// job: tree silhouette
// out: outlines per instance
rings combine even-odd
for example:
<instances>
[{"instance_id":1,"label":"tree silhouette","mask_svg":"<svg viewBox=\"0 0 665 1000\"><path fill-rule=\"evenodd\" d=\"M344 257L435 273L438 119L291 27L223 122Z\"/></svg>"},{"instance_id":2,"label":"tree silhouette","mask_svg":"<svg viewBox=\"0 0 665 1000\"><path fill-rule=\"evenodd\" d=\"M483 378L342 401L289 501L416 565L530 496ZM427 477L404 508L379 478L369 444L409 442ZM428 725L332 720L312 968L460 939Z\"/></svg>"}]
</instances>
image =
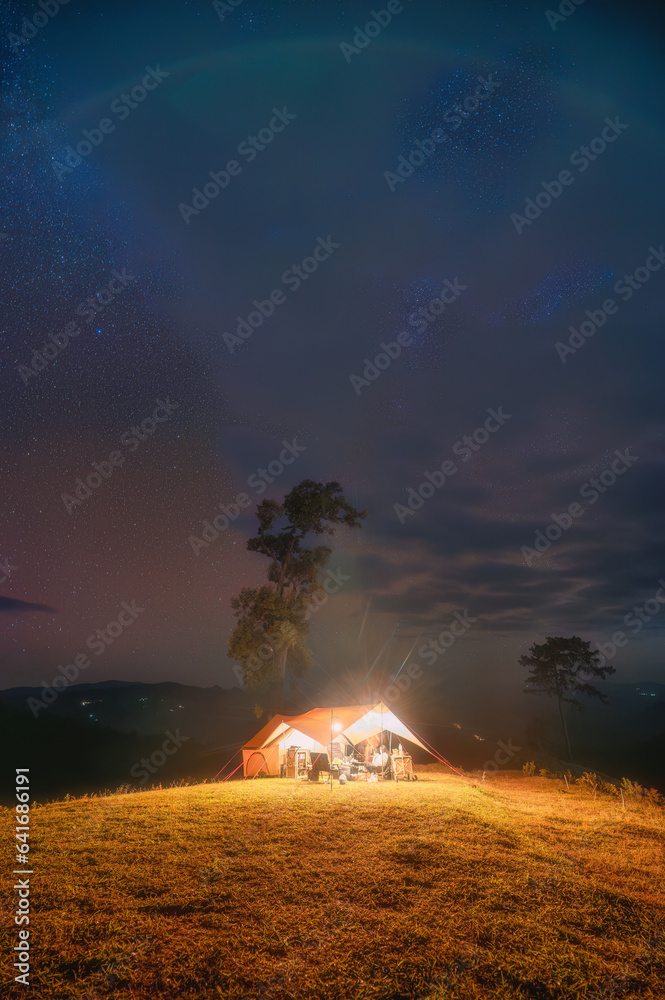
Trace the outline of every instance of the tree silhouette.
<instances>
[{"instance_id":1,"label":"tree silhouette","mask_svg":"<svg viewBox=\"0 0 665 1000\"><path fill-rule=\"evenodd\" d=\"M604 679L615 671L614 666L600 666L600 654L590 649L590 643L576 636L569 638L547 636L544 644L532 644L528 655L521 656L518 661L521 666L531 668L526 683L525 693L543 693L556 698L566 746L567 759L572 760L569 734L563 706L567 703L579 711L582 706L572 695L579 693L598 698L606 704L607 698L588 681L594 678Z\"/></svg>"},{"instance_id":2,"label":"tree silhouette","mask_svg":"<svg viewBox=\"0 0 665 1000\"><path fill-rule=\"evenodd\" d=\"M266 692L284 681L288 657L289 669L296 677L301 675L311 666L311 652L305 645L309 628L308 613L323 590L320 575L325 569L332 551L328 546L321 544L308 549L304 544L307 535L334 535L337 524L358 528L368 512L355 509L344 496L340 484L334 481L325 484L305 479L285 496L282 504L266 498L257 506L258 534L248 540L247 549L268 557L267 583L256 587L244 587L230 602L238 622L229 640L229 656L239 662L244 683L248 689Z\"/></svg>"}]
</instances>

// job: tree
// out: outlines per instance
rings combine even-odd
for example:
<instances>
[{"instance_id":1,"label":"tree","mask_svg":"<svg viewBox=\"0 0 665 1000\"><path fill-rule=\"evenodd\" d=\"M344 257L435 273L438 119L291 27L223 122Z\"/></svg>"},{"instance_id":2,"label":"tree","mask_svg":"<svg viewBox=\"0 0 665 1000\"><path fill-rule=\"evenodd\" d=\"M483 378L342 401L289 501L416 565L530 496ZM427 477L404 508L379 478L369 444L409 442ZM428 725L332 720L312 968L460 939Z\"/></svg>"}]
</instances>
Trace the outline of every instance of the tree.
<instances>
[{"instance_id":1,"label":"tree","mask_svg":"<svg viewBox=\"0 0 665 1000\"><path fill-rule=\"evenodd\" d=\"M257 506L258 534L248 540L247 549L262 554L270 560L267 572L268 583L255 587L244 587L230 602L238 622L228 642L229 655L239 662L243 681L250 690L265 691L284 681L287 663L293 675L301 676L311 664L311 652L305 645L309 627L308 614L324 590L320 577L333 551L326 544L308 548L303 544L308 535L334 535L336 526L359 527L368 512L355 509L343 495L341 486L337 482L321 483L305 479L286 495L282 504L266 498Z\"/></svg>"},{"instance_id":2,"label":"tree","mask_svg":"<svg viewBox=\"0 0 665 1000\"><path fill-rule=\"evenodd\" d=\"M518 663L531 669L526 684L525 693L544 693L557 699L558 709L566 745L567 759L572 760L568 729L563 705L568 704L579 711L582 707L573 695L579 693L598 698L606 704L607 698L588 681L594 678L604 679L615 671L614 666L600 666L600 654L591 650L589 642L575 636L570 638L556 637L546 637L545 643L532 645L528 655L520 656Z\"/></svg>"}]
</instances>

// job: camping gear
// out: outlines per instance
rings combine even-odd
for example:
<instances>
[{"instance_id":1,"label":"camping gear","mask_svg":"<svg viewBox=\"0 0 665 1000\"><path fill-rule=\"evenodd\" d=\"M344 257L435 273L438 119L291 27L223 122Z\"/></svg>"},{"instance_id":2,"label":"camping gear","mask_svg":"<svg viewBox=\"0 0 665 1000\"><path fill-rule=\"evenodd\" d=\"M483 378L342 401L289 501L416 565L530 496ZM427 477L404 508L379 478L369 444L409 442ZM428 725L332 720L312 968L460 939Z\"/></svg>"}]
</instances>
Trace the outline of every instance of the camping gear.
<instances>
[{"instance_id":1,"label":"camping gear","mask_svg":"<svg viewBox=\"0 0 665 1000\"><path fill-rule=\"evenodd\" d=\"M392 773L395 781L402 780L416 780L416 776L413 770L412 756L401 752L399 753L393 753L391 757Z\"/></svg>"},{"instance_id":2,"label":"camping gear","mask_svg":"<svg viewBox=\"0 0 665 1000\"><path fill-rule=\"evenodd\" d=\"M286 756L286 777L290 778L307 779L310 764L310 753L308 749L304 749L296 746L292 746L288 748Z\"/></svg>"}]
</instances>

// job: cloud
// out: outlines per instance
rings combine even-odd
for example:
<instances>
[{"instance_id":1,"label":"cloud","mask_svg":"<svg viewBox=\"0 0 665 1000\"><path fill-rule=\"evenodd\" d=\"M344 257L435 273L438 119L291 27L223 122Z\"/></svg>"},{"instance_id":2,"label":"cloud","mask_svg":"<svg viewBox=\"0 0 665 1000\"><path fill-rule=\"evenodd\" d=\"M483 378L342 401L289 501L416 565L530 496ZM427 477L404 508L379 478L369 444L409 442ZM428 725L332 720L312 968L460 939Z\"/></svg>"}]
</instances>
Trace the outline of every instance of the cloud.
<instances>
[{"instance_id":1,"label":"cloud","mask_svg":"<svg viewBox=\"0 0 665 1000\"><path fill-rule=\"evenodd\" d=\"M46 605L42 604L27 602L4 596L0 596L0 613L21 613L29 611L34 611L45 612L51 614L56 614L55 610Z\"/></svg>"}]
</instances>

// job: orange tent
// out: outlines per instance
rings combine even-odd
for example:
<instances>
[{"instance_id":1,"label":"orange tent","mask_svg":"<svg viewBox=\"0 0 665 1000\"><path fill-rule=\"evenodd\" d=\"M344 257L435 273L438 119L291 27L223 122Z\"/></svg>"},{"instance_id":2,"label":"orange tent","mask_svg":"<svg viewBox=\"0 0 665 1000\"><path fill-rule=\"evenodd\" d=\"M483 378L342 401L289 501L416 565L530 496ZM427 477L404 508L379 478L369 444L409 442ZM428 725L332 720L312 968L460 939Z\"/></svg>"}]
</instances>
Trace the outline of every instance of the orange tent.
<instances>
[{"instance_id":1,"label":"orange tent","mask_svg":"<svg viewBox=\"0 0 665 1000\"><path fill-rule=\"evenodd\" d=\"M286 759L286 749L295 746L315 752L327 752L333 738L344 737L348 743L356 745L379 734L385 730L420 747L431 754L430 750L384 703L328 708L316 708L306 713L294 716L276 715L250 740L242 748L244 777L252 777L260 773L279 776Z\"/></svg>"}]
</instances>

